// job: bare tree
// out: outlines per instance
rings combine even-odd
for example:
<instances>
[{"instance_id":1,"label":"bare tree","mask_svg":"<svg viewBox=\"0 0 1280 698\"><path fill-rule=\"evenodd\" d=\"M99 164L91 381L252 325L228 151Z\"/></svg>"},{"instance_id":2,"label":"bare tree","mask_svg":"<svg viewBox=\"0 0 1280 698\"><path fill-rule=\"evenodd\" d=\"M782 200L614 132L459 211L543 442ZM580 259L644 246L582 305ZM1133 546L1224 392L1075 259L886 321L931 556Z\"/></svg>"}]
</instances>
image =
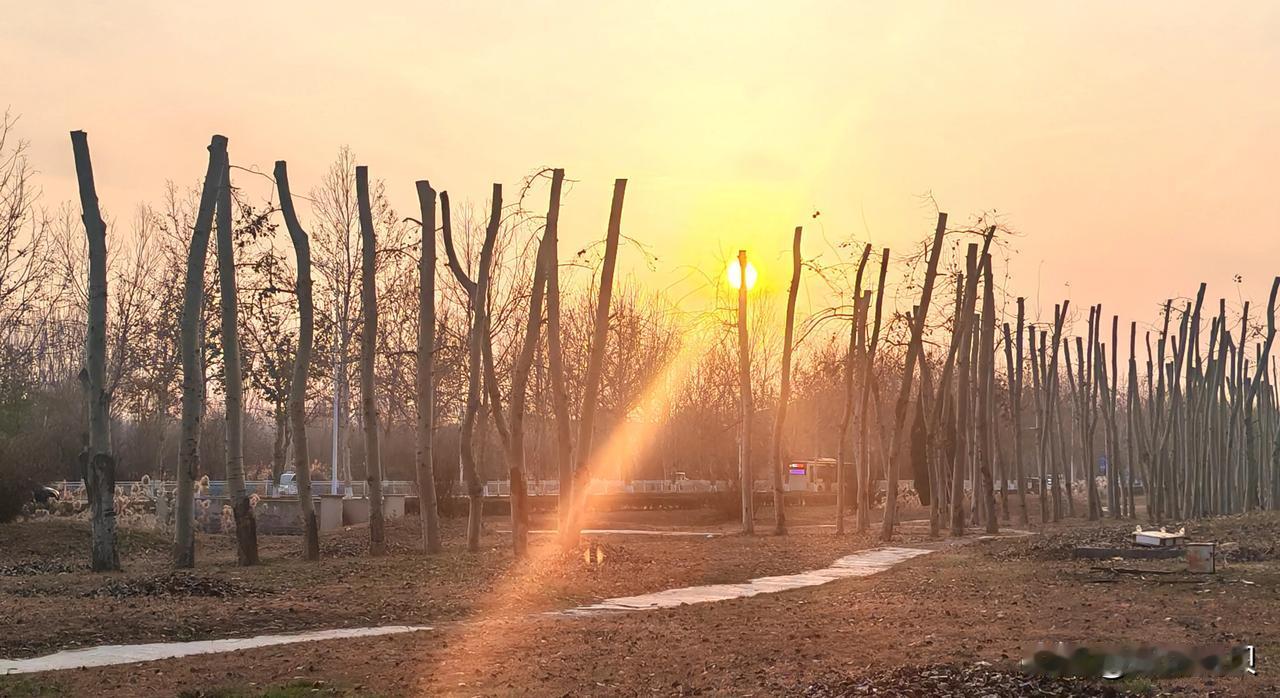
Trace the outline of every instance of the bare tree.
<instances>
[{"instance_id":1,"label":"bare tree","mask_svg":"<svg viewBox=\"0 0 1280 698\"><path fill-rule=\"evenodd\" d=\"M754 533L754 471L751 461L752 420L754 411L747 317L748 268L746 250L739 250L737 261L739 269L737 296L738 376L739 418L739 446L738 457L742 531L747 534Z\"/></svg>"},{"instance_id":2,"label":"bare tree","mask_svg":"<svg viewBox=\"0 0 1280 698\"><path fill-rule=\"evenodd\" d=\"M785 479L787 464L783 456L782 440L791 388L791 371L796 298L798 291L802 264L801 251L802 226L797 226L794 231L792 250L792 275L789 287L785 324L782 356L781 381L772 440L772 463L775 514L775 535L782 535L786 533L785 513Z\"/></svg>"},{"instance_id":3,"label":"bare tree","mask_svg":"<svg viewBox=\"0 0 1280 698\"><path fill-rule=\"evenodd\" d=\"M627 179L615 179L606 239L605 252L599 285L599 298L597 303L588 363L584 384L579 426L578 448L572 495L568 517L569 526L562 532L562 544L566 549L578 546L581 528L581 522L590 483L590 462L593 432L608 333L609 312L618 246L621 235L621 219ZM567 503L562 498L561 505Z\"/></svg>"},{"instance_id":4,"label":"bare tree","mask_svg":"<svg viewBox=\"0 0 1280 698\"><path fill-rule=\"evenodd\" d=\"M376 276L376 239L370 203L367 166L357 166L355 170L362 245L361 299L363 319L360 368L363 426L364 434L367 494L370 510L370 554L379 555L385 553L385 526L382 505L382 472L378 429L379 425L379 412L376 398L375 367L378 318Z\"/></svg>"},{"instance_id":5,"label":"bare tree","mask_svg":"<svg viewBox=\"0 0 1280 698\"><path fill-rule=\"evenodd\" d=\"M359 211L354 180L355 159L350 149L343 147L319 186L311 191L310 198L315 216L310 242L314 244L313 264L321 290L323 314L333 326L332 349L332 374L333 384L332 411L334 424L332 450L334 479L340 479L349 485L351 481L350 454L351 345L357 319L356 300L359 293L360 262L357 258L360 244Z\"/></svg>"},{"instance_id":6,"label":"bare tree","mask_svg":"<svg viewBox=\"0 0 1280 698\"><path fill-rule=\"evenodd\" d=\"M188 254L181 328L182 368L182 428L176 509L176 534L173 563L180 568L194 567L195 562L194 529L194 485L199 468L200 446L200 427L202 422L205 379L201 351L201 340L204 297L204 273L219 184L227 165L227 140L224 136L214 135L208 148L210 156Z\"/></svg>"},{"instance_id":7,"label":"bare tree","mask_svg":"<svg viewBox=\"0 0 1280 698\"><path fill-rule=\"evenodd\" d=\"M932 296L947 217L945 213L939 212L937 225L926 269L920 301L912 325L895 413L897 428L894 434L892 453L889 463L889 480L887 484L886 506L881 537L886 540L892 537L896 521L897 475L900 465L907 456L912 422L915 411L908 410L915 367L923 353L923 332Z\"/></svg>"},{"instance_id":8,"label":"bare tree","mask_svg":"<svg viewBox=\"0 0 1280 698\"><path fill-rule=\"evenodd\" d=\"M546 269L552 263L550 239L545 232L539 245L529 304L529 312L524 339L512 373L509 412L510 439L507 445L509 471L511 515L514 553L519 557L526 552L528 531L527 488L524 477L525 473L524 415L526 400L526 390L535 351L538 344L542 318L542 305L546 281Z\"/></svg>"},{"instance_id":9,"label":"bare tree","mask_svg":"<svg viewBox=\"0 0 1280 698\"><path fill-rule=\"evenodd\" d=\"M994 335L995 327L995 299L991 256L988 252L983 258L982 269L984 291L981 324L979 329L978 396L979 412L977 416L978 440L978 468L974 481L976 506L978 501L976 488L982 487L982 505L988 534L998 533L998 517L994 497L994 484L992 463L994 459L994 427L993 423L994 401L995 353Z\"/></svg>"},{"instance_id":10,"label":"bare tree","mask_svg":"<svg viewBox=\"0 0 1280 698\"><path fill-rule=\"evenodd\" d=\"M854 378L859 354L862 349L859 340L859 328L865 321L861 289L863 274L873 246L869 243L864 246L857 269L853 295L854 306L851 318L848 345L844 363L844 395L843 414L839 432L836 483L837 518L836 522L837 534L843 534L848 484L846 458L846 440L850 430L854 408L855 383Z\"/></svg>"},{"instance_id":11,"label":"bare tree","mask_svg":"<svg viewBox=\"0 0 1280 698\"><path fill-rule=\"evenodd\" d=\"M1029 524L1026 500L1026 481L1022 457L1022 418L1023 356L1022 351L1024 328L1024 297L1017 297L1016 333L1011 333L1009 323L1003 323L1004 348L1007 366L1007 382L1009 391L1011 415L1010 415L1013 440L1013 462L1020 508L1020 521L1024 526Z\"/></svg>"},{"instance_id":12,"label":"bare tree","mask_svg":"<svg viewBox=\"0 0 1280 698\"><path fill-rule=\"evenodd\" d=\"M865 300L861 312L860 328L865 340L858 342L864 346L862 392L859 414L861 453L858 475L855 479L858 484L859 500L857 504L857 531L864 532L869 528L874 482L871 473L869 428L873 393L878 393L875 363L882 322L882 314L890 250L883 247L877 284L875 309L870 337L866 337L866 317L869 311L869 299ZM880 442L882 454L884 442L881 437ZM877 428L875 433L880 434L882 430Z\"/></svg>"},{"instance_id":13,"label":"bare tree","mask_svg":"<svg viewBox=\"0 0 1280 698\"><path fill-rule=\"evenodd\" d=\"M548 245L546 270L547 280L547 348L552 398L552 405L556 426L556 459L559 484L558 528L562 533L568 529L569 503L573 501L573 476L571 422L568 397L566 389L562 341L561 314L561 295L559 279L558 244L558 226L561 195L565 173L563 169L553 169L544 241Z\"/></svg>"},{"instance_id":14,"label":"bare tree","mask_svg":"<svg viewBox=\"0 0 1280 698\"><path fill-rule=\"evenodd\" d=\"M235 268L230 168L224 166L220 176L216 209L217 237L217 264L220 290L222 345L224 369L226 477L236 529L237 547L237 558L240 565L247 566L258 564L258 553L256 523L245 483L243 436L244 401L238 330L238 293Z\"/></svg>"},{"instance_id":15,"label":"bare tree","mask_svg":"<svg viewBox=\"0 0 1280 698\"><path fill-rule=\"evenodd\" d=\"M116 513L114 508L115 464L111 448L109 415L111 395L105 388L106 374L107 265L106 226L101 217L86 133L82 131L72 131L71 136L83 218L89 249L88 315L85 366L80 375L89 414L89 436L87 446L81 457L91 510L91 566L94 571L120 570L116 541Z\"/></svg>"},{"instance_id":16,"label":"bare tree","mask_svg":"<svg viewBox=\"0 0 1280 698\"><path fill-rule=\"evenodd\" d=\"M417 433L416 467L419 498L419 512L422 528L424 550L430 555L441 552L440 525L437 508L433 461L434 450L435 404L434 362L436 310L435 306L436 226L436 193L425 179L416 183L420 206L422 234L419 267L419 304L416 385Z\"/></svg>"},{"instance_id":17,"label":"bare tree","mask_svg":"<svg viewBox=\"0 0 1280 698\"><path fill-rule=\"evenodd\" d=\"M502 194L501 184L494 183L491 203L491 211L474 282L466 273L456 252L452 236L448 192L440 192L442 215L442 233L449 269L467 295L471 306L472 320L468 344L468 378L467 399L460 430L460 458L469 496L469 511L467 545L470 552L478 552L483 518L483 484L480 479L474 449L476 419L481 406L481 391L484 378L484 355L488 329L487 311L490 274L493 252L501 222Z\"/></svg>"},{"instance_id":18,"label":"bare tree","mask_svg":"<svg viewBox=\"0 0 1280 698\"><path fill-rule=\"evenodd\" d=\"M288 409L292 432L295 475L297 481L300 512L303 523L303 558L313 562L319 559L318 525L313 502L306 423L306 390L313 343L314 317L309 240L297 217L290 191L286 161L276 161L274 175L280 197L280 207L295 250L297 271L296 290L299 312L298 350L294 364L288 403Z\"/></svg>"}]
</instances>

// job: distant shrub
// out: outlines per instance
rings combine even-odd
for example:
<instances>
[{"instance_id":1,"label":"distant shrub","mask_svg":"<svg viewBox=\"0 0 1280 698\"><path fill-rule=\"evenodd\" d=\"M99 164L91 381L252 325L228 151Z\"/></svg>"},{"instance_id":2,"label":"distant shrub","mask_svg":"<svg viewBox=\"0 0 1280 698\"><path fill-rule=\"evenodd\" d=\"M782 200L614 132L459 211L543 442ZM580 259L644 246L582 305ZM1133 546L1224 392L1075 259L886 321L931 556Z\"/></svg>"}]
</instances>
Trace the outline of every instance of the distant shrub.
<instances>
[{"instance_id":1,"label":"distant shrub","mask_svg":"<svg viewBox=\"0 0 1280 698\"><path fill-rule=\"evenodd\" d=\"M16 519L23 513L24 507L32 501L33 490L37 483L30 476L20 472L16 464L6 459L0 458L0 523L8 523Z\"/></svg>"}]
</instances>

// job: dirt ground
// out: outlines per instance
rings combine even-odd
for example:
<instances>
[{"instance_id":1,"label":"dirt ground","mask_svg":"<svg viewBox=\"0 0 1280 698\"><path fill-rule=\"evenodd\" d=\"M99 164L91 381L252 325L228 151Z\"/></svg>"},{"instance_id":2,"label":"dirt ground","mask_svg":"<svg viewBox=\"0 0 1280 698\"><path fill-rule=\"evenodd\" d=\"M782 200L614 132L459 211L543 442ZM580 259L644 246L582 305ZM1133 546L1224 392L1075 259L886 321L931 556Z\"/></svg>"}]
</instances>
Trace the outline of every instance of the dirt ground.
<instances>
[{"instance_id":1,"label":"dirt ground","mask_svg":"<svg viewBox=\"0 0 1280 698\"><path fill-rule=\"evenodd\" d=\"M708 531L716 537L592 536L598 550L589 561L584 553L562 555L552 535L532 535L530 559L512 564L508 519L488 519L481 553L465 552L465 521L445 519L446 552L438 557L421 557L417 518L394 521L388 526L388 556L367 557L367 528L355 527L322 537L322 560L317 566L297 559L298 537L261 537L262 566L251 569L236 567L233 538L217 535L199 536L196 569L173 572L168 538L144 531L125 531L122 543L122 573L92 575L84 559L89 535L86 522L63 519L39 520L0 528L0 596L8 613L0 614L0 656L16 659L79 646L201 639L336 627L447 622L495 612L498 604L507 613L561 609L601 599L683 586L729 582L823 567L839 556L877 543L872 536L836 538L825 525L824 512L795 511L793 536L746 538L735 534L738 529L707 510L596 513L586 524L594 528ZM553 517L534 520L534 529L555 528Z\"/></svg>"},{"instance_id":2,"label":"dirt ground","mask_svg":"<svg viewBox=\"0 0 1280 698\"><path fill-rule=\"evenodd\" d=\"M512 563L500 519L489 523L485 552L471 556L459 549L460 522L449 522L452 548L435 560L413 554L416 519L391 527L392 555L378 560L362 556L362 528L325 537L326 560L314 566L287 557L297 540L264 538L267 564L253 571L237 568L226 539L202 538L201 563L190 576L169 574L166 541L135 532L126 539L126 573L101 576L79 571L84 527L50 520L7 527L0 542L0 656L22 658L76 645L235 636L311 628L400 623L430 624L435 629L411 635L301 644L140 664L0 679L0 695L510 695L985 695L1280 695L1280 549L1280 515L1252 515L1187 525L1193 536L1228 543L1223 567L1212 577L1190 577L1171 561L1072 560L1069 552L1077 545L1120 544L1133 523L1064 522L1036 537L950 544L914 532L895 542L941 548L878 575L777 594L632 614L571 618L531 614L614 596L821 568L848 552L880 544L873 536L834 535L830 509L794 512L791 535L743 537L708 512L640 512L598 517L592 527L681 528L726 533L720 537L599 536L603 562L560 555L549 537L536 536L532 560ZM1015 665L1041 640L1111 645L1161 644L1184 646L1255 644L1259 676L1099 684L1027 677ZM27 568L45 550L66 550Z\"/></svg>"}]
</instances>

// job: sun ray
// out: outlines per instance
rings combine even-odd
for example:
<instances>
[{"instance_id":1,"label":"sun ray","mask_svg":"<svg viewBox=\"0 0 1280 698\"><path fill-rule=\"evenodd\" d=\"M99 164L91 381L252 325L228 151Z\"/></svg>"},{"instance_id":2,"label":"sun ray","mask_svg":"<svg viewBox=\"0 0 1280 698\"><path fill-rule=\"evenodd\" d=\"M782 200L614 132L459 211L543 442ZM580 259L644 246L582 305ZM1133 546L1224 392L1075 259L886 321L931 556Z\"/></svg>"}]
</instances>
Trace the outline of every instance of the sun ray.
<instances>
[{"instance_id":1,"label":"sun ray","mask_svg":"<svg viewBox=\"0 0 1280 698\"><path fill-rule=\"evenodd\" d=\"M704 347L698 342L683 342L680 348L645 387L636 405L646 406L642 418L625 419L613 428L600 446L593 450L589 467L590 473L620 471L617 464L625 458L634 462L644 461L656 443L661 421L658 416L665 413L672 397L688 378L696 359ZM531 541L526 558L513 563L508 574L501 576L495 587L481 597L481 603L468 620L481 623L505 618L523 612L521 601L554 565L581 564L579 560L591 560L593 564L608 564L602 557L585 557L577 551L564 554L556 540ZM461 638L439 665L424 668L424 676L438 674L458 674L490 661L502 660L508 647L514 646L520 639L517 634L506 633L498 643L490 636L482 638L474 631ZM570 503L574 520L580 521L587 512L589 493L575 494Z\"/></svg>"}]
</instances>

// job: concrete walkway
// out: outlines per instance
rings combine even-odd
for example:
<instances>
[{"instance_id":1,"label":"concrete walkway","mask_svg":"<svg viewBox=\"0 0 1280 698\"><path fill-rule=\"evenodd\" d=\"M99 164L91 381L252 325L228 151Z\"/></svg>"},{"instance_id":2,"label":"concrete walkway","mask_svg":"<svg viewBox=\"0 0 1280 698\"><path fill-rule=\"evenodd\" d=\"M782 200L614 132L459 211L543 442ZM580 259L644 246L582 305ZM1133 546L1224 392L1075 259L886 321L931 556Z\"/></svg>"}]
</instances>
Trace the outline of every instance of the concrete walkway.
<instances>
[{"instance_id":1,"label":"concrete walkway","mask_svg":"<svg viewBox=\"0 0 1280 698\"><path fill-rule=\"evenodd\" d=\"M114 665L174 658L203 654L218 653L278 645L327 640L400 634L431 630L431 626L381 626L375 627L324 630L288 634L214 640L126 645L111 645L64 651L40 657L20 660L0 660L0 675L38 672Z\"/></svg>"},{"instance_id":2,"label":"concrete walkway","mask_svg":"<svg viewBox=\"0 0 1280 698\"><path fill-rule=\"evenodd\" d=\"M687 537L711 538L723 536L723 532L706 531L662 530L635 529L584 529L580 532L587 535L654 536ZM528 531L530 534L545 535L558 535L560 531L552 529L537 529ZM498 534L510 534L511 530L498 530Z\"/></svg>"},{"instance_id":3,"label":"concrete walkway","mask_svg":"<svg viewBox=\"0 0 1280 698\"><path fill-rule=\"evenodd\" d=\"M930 549L886 547L864 551L840 558L827 568L795 574L756 578L744 583L707 585L673 589L642 595L609 599L594 604L549 613L561 616L582 616L616 612L632 612L727 600L821 585L838 579L867 576L886 570L903 561L935 551Z\"/></svg>"}]
</instances>

